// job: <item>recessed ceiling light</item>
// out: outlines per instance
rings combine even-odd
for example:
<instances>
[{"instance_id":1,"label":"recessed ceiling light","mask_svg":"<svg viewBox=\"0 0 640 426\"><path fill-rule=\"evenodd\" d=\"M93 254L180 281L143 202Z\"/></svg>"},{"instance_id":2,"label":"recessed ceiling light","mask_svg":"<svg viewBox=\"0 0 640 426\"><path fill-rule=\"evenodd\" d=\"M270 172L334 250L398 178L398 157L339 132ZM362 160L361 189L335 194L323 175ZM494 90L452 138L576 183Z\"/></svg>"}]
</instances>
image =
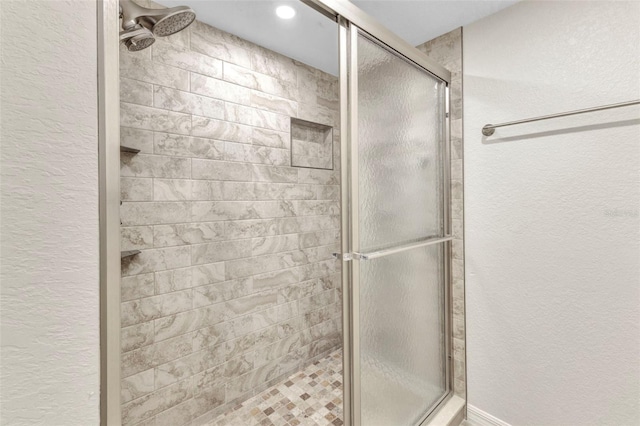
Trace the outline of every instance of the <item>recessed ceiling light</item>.
<instances>
[{"instance_id":1,"label":"recessed ceiling light","mask_svg":"<svg viewBox=\"0 0 640 426\"><path fill-rule=\"evenodd\" d=\"M276 15L282 19L290 19L294 17L296 13L295 9L290 6L286 5L282 5L276 8Z\"/></svg>"}]
</instances>

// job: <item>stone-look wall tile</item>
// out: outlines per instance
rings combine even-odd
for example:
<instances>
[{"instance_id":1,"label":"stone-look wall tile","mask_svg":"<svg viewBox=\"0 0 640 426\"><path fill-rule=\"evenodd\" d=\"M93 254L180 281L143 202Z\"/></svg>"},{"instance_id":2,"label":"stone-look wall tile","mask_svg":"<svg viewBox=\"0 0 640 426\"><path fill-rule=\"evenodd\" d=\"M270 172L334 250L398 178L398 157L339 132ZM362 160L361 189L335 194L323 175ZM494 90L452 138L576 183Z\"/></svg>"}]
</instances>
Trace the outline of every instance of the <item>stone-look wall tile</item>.
<instances>
[{"instance_id":1,"label":"stone-look wall tile","mask_svg":"<svg viewBox=\"0 0 640 426\"><path fill-rule=\"evenodd\" d=\"M332 157L317 157L301 156L293 155L292 159L292 163L297 167L304 167L320 169L332 169Z\"/></svg>"},{"instance_id":2,"label":"stone-look wall tile","mask_svg":"<svg viewBox=\"0 0 640 426\"><path fill-rule=\"evenodd\" d=\"M227 102L225 105L225 119L229 121L243 124L255 127L259 127L282 132L288 132L290 128L289 123L289 117L284 115L271 112L264 110L260 110L247 106L240 105Z\"/></svg>"},{"instance_id":3,"label":"stone-look wall tile","mask_svg":"<svg viewBox=\"0 0 640 426\"><path fill-rule=\"evenodd\" d=\"M259 182L293 183L297 182L298 176L298 170L288 167L275 167L260 165L254 165L253 168L252 180Z\"/></svg>"},{"instance_id":4,"label":"stone-look wall tile","mask_svg":"<svg viewBox=\"0 0 640 426\"><path fill-rule=\"evenodd\" d=\"M251 179L253 168L248 164L241 164L208 160L194 159L192 161L192 178L197 179L222 180L249 181Z\"/></svg>"},{"instance_id":5,"label":"stone-look wall tile","mask_svg":"<svg viewBox=\"0 0 640 426\"><path fill-rule=\"evenodd\" d=\"M191 115L166 110L122 102L120 110L120 119L123 126L147 130L186 134L188 135L191 131Z\"/></svg>"},{"instance_id":6,"label":"stone-look wall tile","mask_svg":"<svg viewBox=\"0 0 640 426\"><path fill-rule=\"evenodd\" d=\"M169 36L161 37L157 38L155 43L154 43L153 47L167 45L173 46L177 47L188 48L190 41L190 31L180 31ZM166 7L154 1L150 1L151 5L150 8L159 8L163 9Z\"/></svg>"},{"instance_id":7,"label":"stone-look wall tile","mask_svg":"<svg viewBox=\"0 0 640 426\"><path fill-rule=\"evenodd\" d=\"M255 145L267 146L271 147L280 148L287 148L289 144L289 134L287 133L272 130L261 128L253 128L251 136L251 143Z\"/></svg>"},{"instance_id":8,"label":"stone-look wall tile","mask_svg":"<svg viewBox=\"0 0 640 426\"><path fill-rule=\"evenodd\" d=\"M451 215L452 219L463 219L463 199L461 198L452 198L451 203ZM455 187L453 181L452 184L452 194Z\"/></svg>"},{"instance_id":9,"label":"stone-look wall tile","mask_svg":"<svg viewBox=\"0 0 640 426\"><path fill-rule=\"evenodd\" d=\"M455 258L453 259L452 260L452 279L455 280L463 280L464 278L464 264L463 260Z\"/></svg>"},{"instance_id":10,"label":"stone-look wall tile","mask_svg":"<svg viewBox=\"0 0 640 426\"><path fill-rule=\"evenodd\" d=\"M310 169L300 169L298 182L303 183L310 183L324 185L338 185L339 183L340 176L339 172L335 171L320 170Z\"/></svg>"},{"instance_id":11,"label":"stone-look wall tile","mask_svg":"<svg viewBox=\"0 0 640 426\"><path fill-rule=\"evenodd\" d=\"M191 268L183 268L179 269L174 269L166 271L156 272L155 275L155 290L156 294L161 294L187 289L193 287L193 276Z\"/></svg>"},{"instance_id":12,"label":"stone-look wall tile","mask_svg":"<svg viewBox=\"0 0 640 426\"><path fill-rule=\"evenodd\" d=\"M275 199L282 200L303 200L314 199L316 194L312 186L304 184L261 183L256 183L255 185L256 199L261 200Z\"/></svg>"},{"instance_id":13,"label":"stone-look wall tile","mask_svg":"<svg viewBox=\"0 0 640 426\"><path fill-rule=\"evenodd\" d=\"M283 217L292 216L295 214L293 205L290 201L257 201L253 202L233 201L214 201L192 202L192 220L197 221L239 220Z\"/></svg>"},{"instance_id":14,"label":"stone-look wall tile","mask_svg":"<svg viewBox=\"0 0 640 426\"><path fill-rule=\"evenodd\" d=\"M128 352L154 343L154 337L155 335L153 322L145 322L135 325L124 327L121 333L121 338L122 352Z\"/></svg>"},{"instance_id":15,"label":"stone-look wall tile","mask_svg":"<svg viewBox=\"0 0 640 426\"><path fill-rule=\"evenodd\" d=\"M158 225L153 227L154 243L155 247L160 247L181 245L190 244L198 244L221 240L225 238L224 223L220 222L210 222L208 223L198 223L167 225Z\"/></svg>"},{"instance_id":16,"label":"stone-look wall tile","mask_svg":"<svg viewBox=\"0 0 640 426\"><path fill-rule=\"evenodd\" d=\"M457 239L452 241L452 255L453 259L462 260L464 259L464 244L462 240Z\"/></svg>"},{"instance_id":17,"label":"stone-look wall tile","mask_svg":"<svg viewBox=\"0 0 640 426\"><path fill-rule=\"evenodd\" d=\"M300 234L299 239L300 244L300 248L305 248L314 247L331 244L340 241L340 230L332 230L330 231L322 231L306 233Z\"/></svg>"},{"instance_id":18,"label":"stone-look wall tile","mask_svg":"<svg viewBox=\"0 0 640 426\"><path fill-rule=\"evenodd\" d=\"M191 421L194 416L193 412L194 398L189 399L176 405L158 414L153 418L154 422L153 426L171 426ZM139 424L135 425L139 426Z\"/></svg>"},{"instance_id":19,"label":"stone-look wall tile","mask_svg":"<svg viewBox=\"0 0 640 426\"><path fill-rule=\"evenodd\" d=\"M290 158L289 151L285 149L279 149L260 146L240 144L227 142L225 145L224 159L228 161L265 164L277 166L282 166L290 164Z\"/></svg>"},{"instance_id":20,"label":"stone-look wall tile","mask_svg":"<svg viewBox=\"0 0 640 426\"><path fill-rule=\"evenodd\" d=\"M192 157L208 159L222 159L224 151L224 142L211 139L200 138L194 137L156 132L154 135L153 149L155 154L170 156L187 157Z\"/></svg>"},{"instance_id":21,"label":"stone-look wall tile","mask_svg":"<svg viewBox=\"0 0 640 426\"><path fill-rule=\"evenodd\" d=\"M322 201L311 200L307 201L295 201L295 207L297 215L301 216L318 215L336 215L340 214L340 203L336 201Z\"/></svg>"},{"instance_id":22,"label":"stone-look wall tile","mask_svg":"<svg viewBox=\"0 0 640 426\"><path fill-rule=\"evenodd\" d=\"M225 348L221 343L225 342L229 336L229 332L230 322L220 322L210 326L205 326L196 330L194 334L193 345L194 351L206 350L210 347ZM184 329L188 329L194 322L188 321L197 314L194 312L189 315L181 315L186 318L176 320L176 326L171 325L165 328L159 328L159 335L167 333L182 333ZM247 334L250 330L252 323L249 323ZM201 310L205 312L208 311L209 307ZM195 378L196 383L199 381ZM237 326L234 330L238 330Z\"/></svg>"},{"instance_id":23,"label":"stone-look wall tile","mask_svg":"<svg viewBox=\"0 0 640 426\"><path fill-rule=\"evenodd\" d=\"M184 202L123 202L121 208L121 218L123 226L129 226L133 225L175 223L190 221L189 205Z\"/></svg>"},{"instance_id":24,"label":"stone-look wall tile","mask_svg":"<svg viewBox=\"0 0 640 426\"><path fill-rule=\"evenodd\" d=\"M145 178L121 177L120 183L121 201L151 201L153 198L153 179Z\"/></svg>"},{"instance_id":25,"label":"stone-look wall tile","mask_svg":"<svg viewBox=\"0 0 640 426\"><path fill-rule=\"evenodd\" d=\"M240 143L251 143L252 139L252 128L249 126L231 122L207 118L208 117L193 116L192 121L193 131L193 135L201 137Z\"/></svg>"},{"instance_id":26,"label":"stone-look wall tile","mask_svg":"<svg viewBox=\"0 0 640 426\"><path fill-rule=\"evenodd\" d=\"M179 359L155 367L155 385L157 389L167 386L182 380L187 379L204 370L211 365L224 361L224 353L219 354L208 351L198 351Z\"/></svg>"},{"instance_id":27,"label":"stone-look wall tile","mask_svg":"<svg viewBox=\"0 0 640 426\"><path fill-rule=\"evenodd\" d=\"M329 186L324 184L323 186L316 186L317 198L319 200L340 200L340 186L334 185ZM334 169L336 164L334 161Z\"/></svg>"},{"instance_id":28,"label":"stone-look wall tile","mask_svg":"<svg viewBox=\"0 0 640 426\"><path fill-rule=\"evenodd\" d=\"M291 269L285 269L273 272L266 273L253 276L253 289L258 291L286 286L288 288L292 287L297 287L297 283L299 282L299 277L295 268ZM256 243L259 244L262 239L256 239Z\"/></svg>"},{"instance_id":29,"label":"stone-look wall tile","mask_svg":"<svg viewBox=\"0 0 640 426\"><path fill-rule=\"evenodd\" d=\"M216 200L223 200L223 192L224 182L204 180L194 180L192 183L192 187L191 200L195 201Z\"/></svg>"},{"instance_id":30,"label":"stone-look wall tile","mask_svg":"<svg viewBox=\"0 0 640 426\"><path fill-rule=\"evenodd\" d=\"M144 298L122 303L121 314L121 322L123 326L127 326L151 320L185 311L192 308L192 291L186 290L161 295Z\"/></svg>"},{"instance_id":31,"label":"stone-look wall tile","mask_svg":"<svg viewBox=\"0 0 640 426\"><path fill-rule=\"evenodd\" d=\"M197 308L206 306L248 295L251 291L253 281L251 277L250 277L245 279L227 281L214 284L201 286L194 288L194 300L193 302L194 308Z\"/></svg>"},{"instance_id":32,"label":"stone-look wall tile","mask_svg":"<svg viewBox=\"0 0 640 426\"><path fill-rule=\"evenodd\" d=\"M321 124L326 126L337 127L339 123L339 112L317 105L312 105L305 103L299 103L298 110L298 118L303 120Z\"/></svg>"},{"instance_id":33,"label":"stone-look wall tile","mask_svg":"<svg viewBox=\"0 0 640 426\"><path fill-rule=\"evenodd\" d=\"M121 78L120 83L120 98L122 102L151 106L153 105L153 85L149 83L145 83L140 81L125 78Z\"/></svg>"},{"instance_id":34,"label":"stone-look wall tile","mask_svg":"<svg viewBox=\"0 0 640 426\"><path fill-rule=\"evenodd\" d=\"M121 153L121 176L126 177L151 177L174 178L186 178L190 177L191 169L191 160L186 158L180 158L165 156L141 154L133 154Z\"/></svg>"},{"instance_id":35,"label":"stone-look wall tile","mask_svg":"<svg viewBox=\"0 0 640 426\"><path fill-rule=\"evenodd\" d=\"M223 101L170 88L159 86L155 86L153 90L153 106L157 108L165 109L177 112L191 113L196 115L220 119L225 118L225 106Z\"/></svg>"},{"instance_id":36,"label":"stone-look wall tile","mask_svg":"<svg viewBox=\"0 0 640 426\"><path fill-rule=\"evenodd\" d=\"M279 80L297 85L297 69L294 60L275 52L259 47L251 50L251 68L254 70L263 74L269 75Z\"/></svg>"},{"instance_id":37,"label":"stone-look wall tile","mask_svg":"<svg viewBox=\"0 0 640 426\"><path fill-rule=\"evenodd\" d=\"M192 31L191 44L191 49L196 52L228 62L234 63L244 67L250 66L251 59L248 51L241 47L210 36L209 32L201 31L201 27L197 27Z\"/></svg>"},{"instance_id":38,"label":"stone-look wall tile","mask_svg":"<svg viewBox=\"0 0 640 426\"><path fill-rule=\"evenodd\" d=\"M189 86L189 72L173 67L168 66L152 61L149 56L138 55L127 52L125 48L121 46L120 55L120 76L122 77L181 90L188 90Z\"/></svg>"},{"instance_id":39,"label":"stone-look wall tile","mask_svg":"<svg viewBox=\"0 0 640 426\"><path fill-rule=\"evenodd\" d=\"M191 268L192 272L192 281L194 286L204 285L224 281L225 279L225 264L221 262L219 263L213 263L207 264L197 265Z\"/></svg>"},{"instance_id":40,"label":"stone-look wall tile","mask_svg":"<svg viewBox=\"0 0 640 426\"><path fill-rule=\"evenodd\" d=\"M153 153L153 132L147 130L137 129L121 126L120 131L120 144L130 148L139 149L141 153Z\"/></svg>"},{"instance_id":41,"label":"stone-look wall tile","mask_svg":"<svg viewBox=\"0 0 640 426\"><path fill-rule=\"evenodd\" d=\"M123 277L121 280L121 300L126 301L154 295L155 282L153 273L143 274L127 277Z\"/></svg>"},{"instance_id":42,"label":"stone-look wall tile","mask_svg":"<svg viewBox=\"0 0 640 426\"><path fill-rule=\"evenodd\" d=\"M271 237L266 237L256 238L251 240L252 251L251 252L252 256L258 256L266 254L296 250L299 248L298 235L296 234L289 234L291 235L286 235Z\"/></svg>"},{"instance_id":43,"label":"stone-look wall tile","mask_svg":"<svg viewBox=\"0 0 640 426\"><path fill-rule=\"evenodd\" d=\"M454 219L453 221L452 219L452 234L454 238L461 239L463 238L463 224L462 220L458 219L458 220Z\"/></svg>"},{"instance_id":44,"label":"stone-look wall tile","mask_svg":"<svg viewBox=\"0 0 640 426\"><path fill-rule=\"evenodd\" d=\"M279 222L275 219L268 219L266 220L253 220L231 221L225 223L225 234L228 239L248 238L268 236L276 235L278 232L278 228Z\"/></svg>"},{"instance_id":45,"label":"stone-look wall tile","mask_svg":"<svg viewBox=\"0 0 640 426\"><path fill-rule=\"evenodd\" d=\"M192 396L192 390L190 384L190 380L185 380L169 387L160 390L132 401L123 405L122 419L123 425L134 424L147 417L155 415L188 399Z\"/></svg>"},{"instance_id":46,"label":"stone-look wall tile","mask_svg":"<svg viewBox=\"0 0 640 426\"><path fill-rule=\"evenodd\" d=\"M185 70L215 78L222 78L222 66L223 62L219 59L213 58L209 56L192 51L184 47L167 43L157 44L152 45L152 56L154 61Z\"/></svg>"},{"instance_id":47,"label":"stone-look wall tile","mask_svg":"<svg viewBox=\"0 0 640 426\"><path fill-rule=\"evenodd\" d=\"M202 328L209 328L223 322L225 318L225 308L224 304L216 304L187 311L174 315L161 318L154 322L155 332L155 340L159 342L165 339L177 338L193 331L196 330L195 339Z\"/></svg>"},{"instance_id":48,"label":"stone-look wall tile","mask_svg":"<svg viewBox=\"0 0 640 426\"><path fill-rule=\"evenodd\" d=\"M153 199L156 201L177 201L190 199L191 195L191 187L192 181L183 179L161 179L154 179L153 190Z\"/></svg>"},{"instance_id":49,"label":"stone-look wall tile","mask_svg":"<svg viewBox=\"0 0 640 426\"><path fill-rule=\"evenodd\" d=\"M225 302L225 319L232 319L236 317L245 315L270 308L277 304L277 293L274 291L266 291L255 294L237 298Z\"/></svg>"},{"instance_id":50,"label":"stone-look wall tile","mask_svg":"<svg viewBox=\"0 0 640 426\"><path fill-rule=\"evenodd\" d=\"M131 227L121 227L121 250L140 250L154 247L153 236L153 228L149 226L135 226Z\"/></svg>"},{"instance_id":51,"label":"stone-look wall tile","mask_svg":"<svg viewBox=\"0 0 640 426\"><path fill-rule=\"evenodd\" d=\"M298 106L297 102L286 98L272 95L254 90L251 94L250 102L252 107L262 109L292 117L296 117Z\"/></svg>"},{"instance_id":52,"label":"stone-look wall tile","mask_svg":"<svg viewBox=\"0 0 640 426\"><path fill-rule=\"evenodd\" d=\"M130 376L122 380L121 385L121 402L125 403L150 393L154 391L154 371L150 369L146 371Z\"/></svg>"},{"instance_id":53,"label":"stone-look wall tile","mask_svg":"<svg viewBox=\"0 0 640 426\"><path fill-rule=\"evenodd\" d=\"M251 96L251 89L237 85L221 80L204 76L199 74L192 73L190 78L191 92L201 95L220 100L232 102L240 104L249 105Z\"/></svg>"},{"instance_id":54,"label":"stone-look wall tile","mask_svg":"<svg viewBox=\"0 0 640 426\"><path fill-rule=\"evenodd\" d=\"M122 261L122 326L123 424L181 426L207 419L308 364L340 345L340 263L330 257L339 244L339 149L333 150L334 172L291 167L291 117L300 117L334 126L333 141L314 141L313 154L330 156L331 142L339 147L337 78L197 21L186 30L159 40L149 49L137 53L121 50L122 104L121 144L142 150L137 154L121 154L123 247L141 249L142 253ZM144 0L146 6L163 7Z\"/></svg>"},{"instance_id":55,"label":"stone-look wall tile","mask_svg":"<svg viewBox=\"0 0 640 426\"><path fill-rule=\"evenodd\" d=\"M451 174L452 176L456 176L460 178L460 181L462 181L463 173L463 160L461 159L454 159L452 160L451 161Z\"/></svg>"},{"instance_id":56,"label":"stone-look wall tile","mask_svg":"<svg viewBox=\"0 0 640 426\"><path fill-rule=\"evenodd\" d=\"M451 120L451 156L453 160L462 159L462 119Z\"/></svg>"},{"instance_id":57,"label":"stone-look wall tile","mask_svg":"<svg viewBox=\"0 0 640 426\"><path fill-rule=\"evenodd\" d=\"M340 225L339 216L318 216L316 217L298 217L284 218L279 220L278 227L280 233L306 233L316 231L335 229L338 229Z\"/></svg>"},{"instance_id":58,"label":"stone-look wall tile","mask_svg":"<svg viewBox=\"0 0 640 426\"><path fill-rule=\"evenodd\" d=\"M270 94L284 97L293 98L296 92L296 85L289 82L286 82L270 76L263 74L225 62L224 65L224 80L246 87L258 90Z\"/></svg>"},{"instance_id":59,"label":"stone-look wall tile","mask_svg":"<svg viewBox=\"0 0 640 426\"><path fill-rule=\"evenodd\" d=\"M254 201L258 199L256 191L256 184L252 182L224 182L222 186L222 192L224 200L233 201Z\"/></svg>"},{"instance_id":60,"label":"stone-look wall tile","mask_svg":"<svg viewBox=\"0 0 640 426\"><path fill-rule=\"evenodd\" d=\"M234 279L258 274L302 265L308 263L308 259L302 251L290 251L292 252L279 253L245 259L234 260L226 263L225 275L227 279Z\"/></svg>"},{"instance_id":61,"label":"stone-look wall tile","mask_svg":"<svg viewBox=\"0 0 640 426\"><path fill-rule=\"evenodd\" d=\"M158 249L145 250L138 254L122 261L122 276L130 276L145 273L154 272L184 267L190 265L190 254L189 247L170 247Z\"/></svg>"},{"instance_id":62,"label":"stone-look wall tile","mask_svg":"<svg viewBox=\"0 0 640 426\"><path fill-rule=\"evenodd\" d=\"M218 243L201 244L192 246L191 249L191 261L193 265L205 264L240 258L244 258L250 256L251 250L251 245L249 240L238 240L236 241L226 241Z\"/></svg>"},{"instance_id":63,"label":"stone-look wall tile","mask_svg":"<svg viewBox=\"0 0 640 426\"><path fill-rule=\"evenodd\" d=\"M187 333L174 338L162 341L133 350L127 352L122 354L121 363L122 377L125 378L137 373L147 370L156 366L187 355L192 352L193 344L193 333Z\"/></svg>"}]
</instances>

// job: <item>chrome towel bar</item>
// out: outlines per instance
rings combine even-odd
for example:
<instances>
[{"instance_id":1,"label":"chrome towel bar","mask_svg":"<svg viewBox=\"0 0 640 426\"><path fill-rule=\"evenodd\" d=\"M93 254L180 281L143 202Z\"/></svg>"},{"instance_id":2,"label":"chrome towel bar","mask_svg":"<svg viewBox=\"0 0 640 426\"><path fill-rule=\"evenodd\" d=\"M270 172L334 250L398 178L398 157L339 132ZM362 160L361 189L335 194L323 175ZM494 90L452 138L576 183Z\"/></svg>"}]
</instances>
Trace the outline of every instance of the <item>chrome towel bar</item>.
<instances>
[{"instance_id":1,"label":"chrome towel bar","mask_svg":"<svg viewBox=\"0 0 640 426\"><path fill-rule=\"evenodd\" d=\"M640 105L640 100L633 100L635 101L630 101L583 109L560 113L514 121L497 124L487 124L482 129L482 134L485 136L490 136L494 134L496 128L526 123L561 117L574 115L617 108L635 105Z\"/></svg>"}]
</instances>

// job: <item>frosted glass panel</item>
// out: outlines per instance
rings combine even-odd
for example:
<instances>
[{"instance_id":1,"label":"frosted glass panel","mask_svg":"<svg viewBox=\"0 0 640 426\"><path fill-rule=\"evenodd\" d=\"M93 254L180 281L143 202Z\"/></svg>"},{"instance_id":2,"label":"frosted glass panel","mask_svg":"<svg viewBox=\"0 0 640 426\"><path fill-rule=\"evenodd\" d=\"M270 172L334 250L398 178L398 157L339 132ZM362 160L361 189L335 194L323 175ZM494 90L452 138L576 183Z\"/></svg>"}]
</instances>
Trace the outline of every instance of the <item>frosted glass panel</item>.
<instances>
[{"instance_id":1,"label":"frosted glass panel","mask_svg":"<svg viewBox=\"0 0 640 426\"><path fill-rule=\"evenodd\" d=\"M360 263L361 279L360 294L361 408L362 424L366 426L413 425L446 393L444 326L444 300L443 245L436 245L419 248Z\"/></svg>"},{"instance_id":2,"label":"frosted glass panel","mask_svg":"<svg viewBox=\"0 0 640 426\"><path fill-rule=\"evenodd\" d=\"M442 145L445 85L430 75L361 35L358 40L358 131L360 218L360 250L366 251L443 234L443 210Z\"/></svg>"},{"instance_id":3,"label":"frosted glass panel","mask_svg":"<svg viewBox=\"0 0 640 426\"><path fill-rule=\"evenodd\" d=\"M360 34L357 49L358 102L357 109L358 135L359 251L364 252L400 246L416 240L444 235L444 131L445 85L423 70ZM359 322L360 356L360 413L363 426L415 425L448 391L446 368L444 244L409 250L365 261L358 261L360 297Z\"/></svg>"}]
</instances>

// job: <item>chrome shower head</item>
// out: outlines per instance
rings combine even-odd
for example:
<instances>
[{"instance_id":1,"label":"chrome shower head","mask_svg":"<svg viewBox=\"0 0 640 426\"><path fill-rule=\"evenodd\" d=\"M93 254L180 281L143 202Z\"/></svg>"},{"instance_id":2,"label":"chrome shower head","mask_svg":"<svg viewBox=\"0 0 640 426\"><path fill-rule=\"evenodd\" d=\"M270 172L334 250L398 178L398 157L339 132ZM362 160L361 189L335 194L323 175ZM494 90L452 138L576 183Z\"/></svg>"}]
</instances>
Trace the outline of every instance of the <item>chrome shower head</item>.
<instances>
[{"instance_id":1,"label":"chrome shower head","mask_svg":"<svg viewBox=\"0 0 640 426\"><path fill-rule=\"evenodd\" d=\"M173 12L156 21L152 29L153 34L160 37L168 36L178 32L186 28L195 20L196 16L195 12L187 6L179 6L171 9Z\"/></svg>"},{"instance_id":2,"label":"chrome shower head","mask_svg":"<svg viewBox=\"0 0 640 426\"><path fill-rule=\"evenodd\" d=\"M195 20L196 16L195 12L190 7L184 6L180 6L164 9L153 9L142 7L130 0L120 0L120 8L123 30L128 31L133 30L141 26L149 30L153 35L161 37L168 36L182 30L191 24Z\"/></svg>"},{"instance_id":3,"label":"chrome shower head","mask_svg":"<svg viewBox=\"0 0 640 426\"><path fill-rule=\"evenodd\" d=\"M141 25L138 24L130 29L120 32L119 36L120 42L124 43L129 51L139 51L151 46L155 42L155 38L151 31Z\"/></svg>"},{"instance_id":4,"label":"chrome shower head","mask_svg":"<svg viewBox=\"0 0 640 426\"><path fill-rule=\"evenodd\" d=\"M155 42L155 38L147 29L147 33L140 34L132 37L127 38L124 42L126 47L130 51L139 51L151 46Z\"/></svg>"}]
</instances>

